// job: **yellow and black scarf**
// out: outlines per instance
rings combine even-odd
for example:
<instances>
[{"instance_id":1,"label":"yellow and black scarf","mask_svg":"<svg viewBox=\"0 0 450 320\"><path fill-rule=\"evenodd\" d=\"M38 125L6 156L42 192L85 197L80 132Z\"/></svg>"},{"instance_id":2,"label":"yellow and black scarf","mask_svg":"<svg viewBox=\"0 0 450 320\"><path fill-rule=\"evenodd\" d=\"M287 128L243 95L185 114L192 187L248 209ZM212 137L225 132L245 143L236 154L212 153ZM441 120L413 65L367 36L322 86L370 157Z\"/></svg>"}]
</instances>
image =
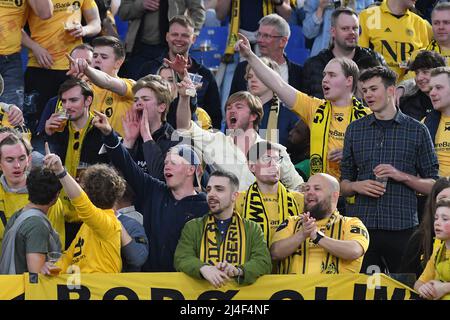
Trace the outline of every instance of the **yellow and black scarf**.
<instances>
[{"instance_id":1,"label":"yellow and black scarf","mask_svg":"<svg viewBox=\"0 0 450 320\"><path fill-rule=\"evenodd\" d=\"M66 168L68 173L74 177L76 177L77 173L77 169L80 161L82 146L86 134L93 126L92 122L94 115L90 112L87 124L84 128L76 133L72 126L70 121L68 121L68 130L69 134L68 145L64 164ZM73 147L78 144L77 148Z\"/></svg>"},{"instance_id":2,"label":"yellow and black scarf","mask_svg":"<svg viewBox=\"0 0 450 320\"><path fill-rule=\"evenodd\" d=\"M308 237L299 247L295 253L279 263L279 274L309 274L308 268L309 248L314 245ZM343 227L344 217L341 216L338 211L334 211L331 215L325 227L325 230L320 229L327 236L337 240L341 239L343 231ZM320 273L325 274L339 274L339 258L328 252L324 256L322 260ZM298 219L295 226L294 233L298 232L302 227L302 219Z\"/></svg>"},{"instance_id":3,"label":"yellow and black scarf","mask_svg":"<svg viewBox=\"0 0 450 320\"><path fill-rule=\"evenodd\" d=\"M271 100L271 104L269 112L268 120L266 130L266 134L265 139L271 142L275 143L279 143L278 126L278 120L280 109L280 101L276 95L277 94L274 94Z\"/></svg>"},{"instance_id":4,"label":"yellow and black scarf","mask_svg":"<svg viewBox=\"0 0 450 320\"><path fill-rule=\"evenodd\" d=\"M227 44L223 58L223 62L229 63L233 61L233 56L235 52L234 47L238 39L238 35L240 24L240 0L232 0L231 9L231 20L229 28ZM263 0L263 16L273 13L275 13L275 9L272 0Z\"/></svg>"},{"instance_id":5,"label":"yellow and black scarf","mask_svg":"<svg viewBox=\"0 0 450 320\"><path fill-rule=\"evenodd\" d=\"M205 224L200 249L200 259L210 265L216 265L217 263L227 261L227 262L236 266L243 265L246 259L246 235L243 220L235 211L234 213L226 234L224 238L218 238L219 234L216 222L214 216L210 213Z\"/></svg>"},{"instance_id":6,"label":"yellow and black scarf","mask_svg":"<svg viewBox=\"0 0 450 320\"><path fill-rule=\"evenodd\" d=\"M441 53L441 49L439 45L436 40L433 39L427 46L425 49L425 50L430 51L434 51L440 53Z\"/></svg>"},{"instance_id":7,"label":"yellow and black scarf","mask_svg":"<svg viewBox=\"0 0 450 320\"><path fill-rule=\"evenodd\" d=\"M257 182L254 182L249 188L246 193L243 217L253 221L259 225L262 229L268 246L270 245L271 233L270 222L268 213L265 207L263 199L258 187ZM299 214L299 211L297 203L293 195L279 182L278 185L278 204L279 224L290 216L295 216Z\"/></svg>"},{"instance_id":8,"label":"yellow and black scarf","mask_svg":"<svg viewBox=\"0 0 450 320\"><path fill-rule=\"evenodd\" d=\"M327 166L327 161L326 163L328 148L328 133L331 120L331 102L327 99L324 104L320 105L316 110L311 128L311 145L310 168L311 174L326 172ZM357 119L364 117L367 113L366 108L354 97L352 97L352 110L349 123Z\"/></svg>"}]
</instances>

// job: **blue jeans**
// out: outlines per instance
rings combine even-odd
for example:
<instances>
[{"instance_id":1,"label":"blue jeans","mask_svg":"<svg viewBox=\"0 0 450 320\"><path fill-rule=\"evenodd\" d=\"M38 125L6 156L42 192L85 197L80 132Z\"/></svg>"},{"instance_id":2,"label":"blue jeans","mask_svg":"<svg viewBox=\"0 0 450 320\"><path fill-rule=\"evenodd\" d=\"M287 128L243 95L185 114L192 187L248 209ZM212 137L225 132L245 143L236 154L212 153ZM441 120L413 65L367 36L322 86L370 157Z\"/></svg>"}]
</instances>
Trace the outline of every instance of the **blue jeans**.
<instances>
[{"instance_id":1,"label":"blue jeans","mask_svg":"<svg viewBox=\"0 0 450 320\"><path fill-rule=\"evenodd\" d=\"M14 104L21 109L23 104L24 94L24 79L22 65L22 60L20 52L15 54L7 55L0 55L0 73L3 78L4 82L4 92L0 97L0 101L5 103Z\"/></svg>"}]
</instances>

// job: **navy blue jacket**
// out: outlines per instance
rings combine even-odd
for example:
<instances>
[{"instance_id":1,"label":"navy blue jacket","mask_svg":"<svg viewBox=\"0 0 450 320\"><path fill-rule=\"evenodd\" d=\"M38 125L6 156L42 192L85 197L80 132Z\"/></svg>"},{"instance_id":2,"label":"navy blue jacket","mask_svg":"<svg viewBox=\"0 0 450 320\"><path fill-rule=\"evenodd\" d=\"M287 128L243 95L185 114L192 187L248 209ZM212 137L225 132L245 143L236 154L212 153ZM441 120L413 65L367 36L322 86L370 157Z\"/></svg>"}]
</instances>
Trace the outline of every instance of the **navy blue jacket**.
<instances>
[{"instance_id":1,"label":"navy blue jacket","mask_svg":"<svg viewBox=\"0 0 450 320\"><path fill-rule=\"evenodd\" d=\"M247 91L247 82L244 78L248 61L241 61L237 66L234 73L232 81L229 95L239 91ZM287 57L284 55L288 68L288 82L290 85L298 90L302 87L302 83L303 71L301 66L293 62L289 61Z\"/></svg>"},{"instance_id":2,"label":"navy blue jacket","mask_svg":"<svg viewBox=\"0 0 450 320\"><path fill-rule=\"evenodd\" d=\"M114 166L123 173L125 179L136 193L135 202L136 209L143 214L143 225L150 244L150 250L148 258L143 266L142 271L147 272L170 272L175 271L173 263L173 258L175 250L183 228L186 222L194 218L200 217L208 213L209 210L206 199L206 194L202 193L196 195L188 196L180 200L176 200L168 186L164 183L143 172L143 170L135 163L125 147L119 143L117 134L113 132L108 136L104 137L104 142L106 146L114 147L116 148L106 148Z\"/></svg>"},{"instance_id":3,"label":"navy blue jacket","mask_svg":"<svg viewBox=\"0 0 450 320\"><path fill-rule=\"evenodd\" d=\"M296 114L289 110L284 104L280 102L280 110L279 110L277 126L279 130L279 139L278 143L282 144L283 146L287 146L288 142L289 131L294 128L299 118ZM272 104L272 100L270 100L263 105L263 117L259 126L259 129L265 129L267 128L270 110Z\"/></svg>"},{"instance_id":4,"label":"navy blue jacket","mask_svg":"<svg viewBox=\"0 0 450 320\"><path fill-rule=\"evenodd\" d=\"M138 221L134 219L123 214L119 214L118 219L124 228L133 240L125 246L121 247L122 267L122 272L140 272L142 266L148 258L149 249L149 245L148 240L143 227Z\"/></svg>"}]
</instances>

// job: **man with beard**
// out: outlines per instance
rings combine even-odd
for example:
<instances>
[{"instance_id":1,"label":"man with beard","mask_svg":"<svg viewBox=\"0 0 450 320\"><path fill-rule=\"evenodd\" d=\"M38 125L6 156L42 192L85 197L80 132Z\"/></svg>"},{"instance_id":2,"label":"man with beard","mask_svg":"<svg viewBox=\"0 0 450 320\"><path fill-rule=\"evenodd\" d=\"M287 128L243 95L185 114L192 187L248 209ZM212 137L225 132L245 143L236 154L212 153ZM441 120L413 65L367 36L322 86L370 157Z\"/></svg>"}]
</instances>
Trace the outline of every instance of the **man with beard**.
<instances>
[{"instance_id":1,"label":"man with beard","mask_svg":"<svg viewBox=\"0 0 450 320\"><path fill-rule=\"evenodd\" d=\"M92 66L89 65L86 59L80 58L74 59L67 55L70 62L70 69L66 74L80 78L85 76L93 83L92 87L94 94L91 109L104 113L108 118L113 128L122 136L124 135L122 123L122 119L133 104L134 98L132 90L135 80L118 77L118 72L124 61L125 57L125 50L123 45L119 39L111 36L102 36L94 39L92 42L94 49Z\"/></svg>"},{"instance_id":2,"label":"man with beard","mask_svg":"<svg viewBox=\"0 0 450 320\"><path fill-rule=\"evenodd\" d=\"M337 11L342 9L346 10L350 9L351 11L358 12L366 8L374 2L374 0L345 0L341 1L323 0L305 0L303 9L305 16L302 26L303 35L308 39L309 39L313 42L310 55L312 57L316 56L322 50L328 48L333 39L332 40L333 35L329 32L336 26L333 23L333 14ZM358 29L356 31L358 34Z\"/></svg>"},{"instance_id":3,"label":"man with beard","mask_svg":"<svg viewBox=\"0 0 450 320\"><path fill-rule=\"evenodd\" d=\"M328 62L334 58L345 57L354 61L361 70L361 63L369 59L377 61L381 65L385 64L384 58L378 53L369 48L364 48L357 45L359 34L359 23L357 14L352 9L343 7L334 10L331 16L331 27L326 33L331 35L332 42L329 47L318 52L317 55L312 53L310 58L305 63L303 69L303 74L308 76L308 81L303 81L301 90L307 94L322 99L324 98L324 93L322 87L322 80L324 76L323 71Z\"/></svg>"},{"instance_id":4,"label":"man with beard","mask_svg":"<svg viewBox=\"0 0 450 320\"><path fill-rule=\"evenodd\" d=\"M189 221L184 227L175 252L174 261L176 270L187 274L192 277L200 279L204 278L216 288L221 287L233 277L238 284L251 284L260 276L270 273L271 269L270 255L261 228L254 222L241 217L234 209L236 198L238 194L239 180L234 174L223 171L216 171L211 174L206 190L208 204L210 211L208 215Z\"/></svg>"},{"instance_id":5,"label":"man with beard","mask_svg":"<svg viewBox=\"0 0 450 320\"><path fill-rule=\"evenodd\" d=\"M311 130L311 152L310 164L311 174L325 172L339 179L340 175L339 164L342 158L342 151L346 128L353 121L363 117L371 111L362 105L353 95L356 89L358 76L358 68L355 62L347 58L334 58L325 66L322 84L325 100L314 98L309 96L287 84L277 73L266 65L252 52L247 38L240 34L240 39L236 45L241 55L245 56L250 66L258 78L280 98L289 109L298 114Z\"/></svg>"},{"instance_id":6,"label":"man with beard","mask_svg":"<svg viewBox=\"0 0 450 320\"><path fill-rule=\"evenodd\" d=\"M301 216L291 216L279 226L273 238L270 250L273 260L281 260L285 267L285 273L304 274L328 274L359 273L363 260L363 256L369 246L369 233L360 219L342 216L337 209L337 204L339 196L339 183L336 178L324 173L319 173L310 177L304 188L305 200L305 213Z\"/></svg>"}]
</instances>

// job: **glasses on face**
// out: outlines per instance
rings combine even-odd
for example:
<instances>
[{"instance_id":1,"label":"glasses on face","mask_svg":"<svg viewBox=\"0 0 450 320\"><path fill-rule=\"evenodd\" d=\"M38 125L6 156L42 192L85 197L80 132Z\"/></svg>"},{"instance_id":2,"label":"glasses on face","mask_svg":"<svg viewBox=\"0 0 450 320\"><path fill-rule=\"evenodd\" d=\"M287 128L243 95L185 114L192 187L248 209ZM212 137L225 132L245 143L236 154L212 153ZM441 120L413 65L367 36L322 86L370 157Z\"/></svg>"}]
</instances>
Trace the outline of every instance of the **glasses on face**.
<instances>
[{"instance_id":1,"label":"glasses on face","mask_svg":"<svg viewBox=\"0 0 450 320\"><path fill-rule=\"evenodd\" d=\"M257 32L256 34L256 38L258 39L260 38L264 40L268 40L274 38L280 38L284 36L278 35L269 35L271 34Z\"/></svg>"},{"instance_id":2,"label":"glasses on face","mask_svg":"<svg viewBox=\"0 0 450 320\"><path fill-rule=\"evenodd\" d=\"M281 156L274 156L264 155L260 158L260 162L265 163L263 164L268 164L272 161L278 164L281 164L283 157Z\"/></svg>"},{"instance_id":3,"label":"glasses on face","mask_svg":"<svg viewBox=\"0 0 450 320\"><path fill-rule=\"evenodd\" d=\"M78 150L80 146L80 142L78 141L76 141L73 146L74 151L75 150ZM75 140L79 140L80 136L80 132L78 131L76 132L74 132L74 138Z\"/></svg>"}]
</instances>

